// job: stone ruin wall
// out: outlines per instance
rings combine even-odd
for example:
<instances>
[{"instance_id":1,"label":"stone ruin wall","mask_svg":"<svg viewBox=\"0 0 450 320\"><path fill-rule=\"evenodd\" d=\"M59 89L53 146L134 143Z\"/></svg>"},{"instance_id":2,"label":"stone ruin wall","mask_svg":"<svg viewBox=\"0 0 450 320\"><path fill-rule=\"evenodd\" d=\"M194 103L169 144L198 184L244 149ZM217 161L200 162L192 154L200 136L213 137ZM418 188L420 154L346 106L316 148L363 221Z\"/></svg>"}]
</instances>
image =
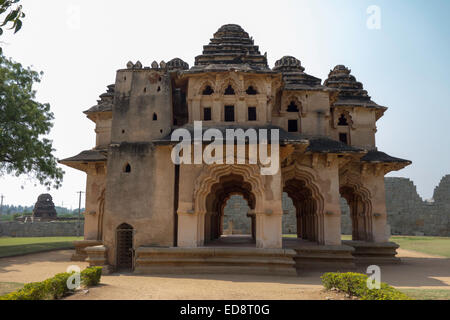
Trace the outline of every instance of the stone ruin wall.
<instances>
[{"instance_id":1,"label":"stone ruin wall","mask_svg":"<svg viewBox=\"0 0 450 320\"><path fill-rule=\"evenodd\" d=\"M22 222L14 221L12 222L0 222L0 237L60 237L79 236L83 236L84 228L84 221L77 222L79 221L55 222L57 221L49 222Z\"/></svg>"},{"instance_id":2,"label":"stone ruin wall","mask_svg":"<svg viewBox=\"0 0 450 320\"><path fill-rule=\"evenodd\" d=\"M416 187L410 179L404 178L395 178L391 177L385 178L386 196L386 204L388 215L388 222L392 235L412 235L439 236L450 237L450 175L443 177L439 185L435 188L432 202L424 200L418 195ZM249 209L245 200L239 196L232 196L225 207L224 228L226 234L250 234L251 225L250 220L246 215ZM283 234L296 234L296 226L295 209L290 198L283 194L283 209L289 212L283 216ZM341 199L342 221L342 234L351 234L351 224L349 208L344 199Z\"/></svg>"}]
</instances>

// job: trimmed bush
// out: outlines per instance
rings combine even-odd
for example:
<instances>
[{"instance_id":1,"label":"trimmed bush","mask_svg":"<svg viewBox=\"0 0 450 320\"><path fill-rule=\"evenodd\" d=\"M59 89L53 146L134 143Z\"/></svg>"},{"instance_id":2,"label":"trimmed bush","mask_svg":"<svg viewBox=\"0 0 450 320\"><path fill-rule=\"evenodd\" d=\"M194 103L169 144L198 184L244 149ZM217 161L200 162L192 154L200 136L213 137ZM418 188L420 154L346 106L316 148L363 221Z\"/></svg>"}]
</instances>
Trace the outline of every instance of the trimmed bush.
<instances>
[{"instance_id":1,"label":"trimmed bush","mask_svg":"<svg viewBox=\"0 0 450 320\"><path fill-rule=\"evenodd\" d=\"M73 272L71 273L62 273L55 275L55 276L44 281L26 284L23 288L0 297L0 300L48 300L59 299L74 291L67 287L67 282L70 276L74 274ZM81 282L85 287L87 287L98 285L100 281L102 271L102 267L90 267L80 272Z\"/></svg>"},{"instance_id":2,"label":"trimmed bush","mask_svg":"<svg viewBox=\"0 0 450 320\"><path fill-rule=\"evenodd\" d=\"M102 272L102 267L89 267L81 272L81 280L84 285L88 287L91 286L95 286L99 284L101 278Z\"/></svg>"},{"instance_id":3,"label":"trimmed bush","mask_svg":"<svg viewBox=\"0 0 450 320\"><path fill-rule=\"evenodd\" d=\"M380 285L380 289L369 289L367 286L367 282L368 276L363 274L354 273L348 272L350 273L326 273L321 277L323 285L327 290L336 289L340 291L359 298L362 300L410 300L412 299L405 294L383 282Z\"/></svg>"}]
</instances>

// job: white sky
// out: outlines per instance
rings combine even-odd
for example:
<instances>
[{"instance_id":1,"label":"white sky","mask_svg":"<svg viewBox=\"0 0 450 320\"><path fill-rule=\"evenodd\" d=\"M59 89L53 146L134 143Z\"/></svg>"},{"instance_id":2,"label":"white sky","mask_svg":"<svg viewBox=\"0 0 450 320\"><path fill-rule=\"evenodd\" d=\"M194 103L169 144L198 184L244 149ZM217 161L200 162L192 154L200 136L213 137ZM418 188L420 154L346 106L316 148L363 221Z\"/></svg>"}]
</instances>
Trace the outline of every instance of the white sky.
<instances>
[{"instance_id":1,"label":"white sky","mask_svg":"<svg viewBox=\"0 0 450 320\"><path fill-rule=\"evenodd\" d=\"M153 61L169 60L175 57L181 58L192 66L195 56L201 54L203 45L207 44L215 31L223 24L232 23L240 24L255 40L262 53L267 51L270 66L283 55L293 55L300 59L307 72L324 80L334 65L344 63L350 67L358 80L362 81L374 100L393 109L402 110L380 72L384 57L378 64L376 58L379 53L383 56L385 49L379 46L370 47L372 42L389 41L389 25L378 31L368 31L365 24L367 18L366 9L372 1L348 2L345 9L334 1L239 1L229 0L225 2L203 1L130 1L21 0L26 16L22 30L14 36L9 33L2 38L4 54L26 66L32 65L34 69L45 73L41 84L37 86L39 102L49 102L55 115L54 127L50 135L54 142L55 154L60 160L94 147L95 143L94 123L87 119L82 112L95 105L99 95L106 90L106 85L114 83L116 70L124 67L128 61L140 61L147 66ZM33 205L39 194L47 191L36 182L25 177L20 178L4 176L0 178L0 193L5 194L5 204ZM63 166L66 173L62 189L50 191L56 205L78 208L78 196L76 192L85 189L85 173ZM398 132L388 131L402 114L388 111L385 116L390 121L380 121L379 132L384 129L387 135L378 139L379 148L392 155L413 160L412 146L405 146ZM413 170L401 172L403 176L411 176L420 187L419 191L427 198L431 197L432 190L443 174L450 173L448 165L440 167L429 178L420 167L420 162ZM381 6L382 12L389 16L389 8ZM374 59L373 63L366 63L364 59ZM371 41L367 46L361 41Z\"/></svg>"}]
</instances>

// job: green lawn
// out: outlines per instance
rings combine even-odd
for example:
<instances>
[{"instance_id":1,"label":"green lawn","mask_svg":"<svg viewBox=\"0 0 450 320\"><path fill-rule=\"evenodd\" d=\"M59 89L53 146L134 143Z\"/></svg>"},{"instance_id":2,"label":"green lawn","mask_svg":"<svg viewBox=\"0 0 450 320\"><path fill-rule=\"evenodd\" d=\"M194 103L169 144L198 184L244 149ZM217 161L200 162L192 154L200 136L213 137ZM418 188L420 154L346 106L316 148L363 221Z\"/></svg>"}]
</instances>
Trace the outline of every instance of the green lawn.
<instances>
[{"instance_id":1,"label":"green lawn","mask_svg":"<svg viewBox=\"0 0 450 320\"><path fill-rule=\"evenodd\" d=\"M82 240L84 237L36 237L20 238L4 237L0 237L0 257L5 257L14 256L32 253L56 250L61 249L69 249L73 248L73 241L78 240Z\"/></svg>"},{"instance_id":2,"label":"green lawn","mask_svg":"<svg viewBox=\"0 0 450 320\"><path fill-rule=\"evenodd\" d=\"M450 290L442 289L398 289L403 292L412 298L418 300L450 300Z\"/></svg>"},{"instance_id":3,"label":"green lawn","mask_svg":"<svg viewBox=\"0 0 450 320\"><path fill-rule=\"evenodd\" d=\"M392 236L390 240L400 245L402 249L410 250L424 253L428 254L441 256L450 258L450 238L446 237L436 237L414 236ZM343 235L341 240L351 240L351 235ZM284 235L284 237L296 237L296 235Z\"/></svg>"},{"instance_id":4,"label":"green lawn","mask_svg":"<svg viewBox=\"0 0 450 320\"><path fill-rule=\"evenodd\" d=\"M440 237L436 237L398 236L393 236L390 240L400 245L400 248L424 253L434 255L442 256L450 258L450 238Z\"/></svg>"}]
</instances>

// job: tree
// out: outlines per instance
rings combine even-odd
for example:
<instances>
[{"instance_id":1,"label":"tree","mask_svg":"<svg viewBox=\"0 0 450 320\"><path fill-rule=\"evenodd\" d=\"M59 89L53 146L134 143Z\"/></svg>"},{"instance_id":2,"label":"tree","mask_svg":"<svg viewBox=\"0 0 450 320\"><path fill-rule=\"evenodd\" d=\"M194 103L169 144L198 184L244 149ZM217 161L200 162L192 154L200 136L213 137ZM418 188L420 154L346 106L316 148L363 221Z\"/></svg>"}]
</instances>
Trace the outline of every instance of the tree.
<instances>
[{"instance_id":1,"label":"tree","mask_svg":"<svg viewBox=\"0 0 450 320\"><path fill-rule=\"evenodd\" d=\"M57 188L61 186L62 178L64 173L61 168L57 168L57 160L53 155L52 141L44 137L50 131L54 117L49 104L43 104L34 100L36 94L32 84L40 82L42 74L27 68L22 67L22 65L0 55L0 174L14 174L18 176L25 174L31 175L48 188L52 185Z\"/></svg>"},{"instance_id":2,"label":"tree","mask_svg":"<svg viewBox=\"0 0 450 320\"><path fill-rule=\"evenodd\" d=\"M22 5L15 5L21 0L0 0L0 15L7 13L0 27L0 35L4 34L3 33L3 27L9 23L13 23L10 29L14 29L14 33L18 32L22 26L22 21L21 19L25 17L25 13L22 12Z\"/></svg>"}]
</instances>

